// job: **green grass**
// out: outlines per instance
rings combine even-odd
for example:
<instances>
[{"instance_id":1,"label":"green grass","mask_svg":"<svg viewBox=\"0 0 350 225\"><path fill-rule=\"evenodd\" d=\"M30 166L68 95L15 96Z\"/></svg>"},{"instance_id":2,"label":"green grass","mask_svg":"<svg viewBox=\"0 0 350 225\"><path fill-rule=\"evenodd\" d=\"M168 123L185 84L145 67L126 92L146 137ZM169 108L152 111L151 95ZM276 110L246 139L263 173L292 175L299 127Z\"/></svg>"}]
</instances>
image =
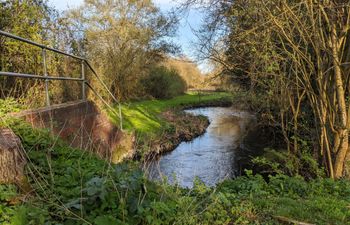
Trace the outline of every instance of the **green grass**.
<instances>
[{"instance_id":1,"label":"green grass","mask_svg":"<svg viewBox=\"0 0 350 225\"><path fill-rule=\"evenodd\" d=\"M231 94L223 92L214 92L212 93L201 94L199 98L198 93L188 93L171 99L163 100L151 100L135 102L127 103L123 104L122 106L123 128L129 131L135 131L140 134L157 134L162 130L167 128L167 124L165 120L160 117L161 113L170 109L179 108L186 106L194 106L200 104L231 98ZM117 124L119 124L119 120L115 116L111 115L112 120Z\"/></svg>"}]
</instances>

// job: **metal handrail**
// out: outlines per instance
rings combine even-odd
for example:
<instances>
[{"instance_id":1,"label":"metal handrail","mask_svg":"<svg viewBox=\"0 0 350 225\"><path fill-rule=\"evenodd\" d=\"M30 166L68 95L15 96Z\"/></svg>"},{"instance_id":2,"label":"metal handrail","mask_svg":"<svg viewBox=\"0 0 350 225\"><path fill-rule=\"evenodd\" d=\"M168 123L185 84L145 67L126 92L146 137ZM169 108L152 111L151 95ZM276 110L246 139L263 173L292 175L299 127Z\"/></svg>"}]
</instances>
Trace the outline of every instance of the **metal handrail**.
<instances>
[{"instance_id":1,"label":"metal handrail","mask_svg":"<svg viewBox=\"0 0 350 225\"><path fill-rule=\"evenodd\" d=\"M64 55L77 59L84 60L86 61L86 59L82 57L78 56L68 53L62 51L57 49L52 48L42 44L37 43L33 41L20 37L4 31L0 30L0 35L4 36L27 43L31 45L33 45L41 48L44 49Z\"/></svg>"},{"instance_id":2,"label":"metal handrail","mask_svg":"<svg viewBox=\"0 0 350 225\"><path fill-rule=\"evenodd\" d=\"M29 78L37 79L50 80L66 80L75 81L79 81L81 82L85 80L81 78L63 77L58 77L46 76L36 75L20 73L8 72L4 72L0 71L0 76L8 76L12 77Z\"/></svg>"},{"instance_id":3,"label":"metal handrail","mask_svg":"<svg viewBox=\"0 0 350 225\"><path fill-rule=\"evenodd\" d=\"M82 82L82 99L85 100L86 98L85 90L85 86L89 87L98 98L111 109L114 111L114 108L109 105L93 88L87 81L85 77L85 70L84 65L86 64L90 70L116 103L118 104L119 110L120 129L123 129L121 106L120 102L119 102L103 81L98 75L87 59L83 57L78 56L41 44L35 42L15 35L4 31L0 30L0 35L4 36L23 42L27 43L31 45L36 46L42 49L43 60L44 76L40 75L31 74L8 72L0 71L0 76L6 76L24 78L41 79L45 80L45 84L46 100L48 107L50 104L49 94L48 87L48 81L53 80L62 80L75 81ZM81 78L67 77L62 77L58 76L54 77L52 76L48 76L47 70L46 59L46 50L50 51L77 59L82 61Z\"/></svg>"}]
</instances>

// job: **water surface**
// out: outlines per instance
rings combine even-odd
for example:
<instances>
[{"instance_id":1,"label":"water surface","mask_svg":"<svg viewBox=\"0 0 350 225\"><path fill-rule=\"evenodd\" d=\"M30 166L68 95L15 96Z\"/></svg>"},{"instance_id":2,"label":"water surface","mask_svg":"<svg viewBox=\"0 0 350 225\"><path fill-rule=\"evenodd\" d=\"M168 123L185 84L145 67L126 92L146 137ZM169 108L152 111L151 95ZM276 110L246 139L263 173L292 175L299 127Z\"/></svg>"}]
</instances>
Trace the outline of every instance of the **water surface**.
<instances>
[{"instance_id":1,"label":"water surface","mask_svg":"<svg viewBox=\"0 0 350 225\"><path fill-rule=\"evenodd\" d=\"M177 183L182 186L187 187L192 187L195 177L197 177L206 184L210 186L214 185L224 179L234 177L237 170L235 160L236 151L240 144L243 135L254 120L254 116L247 112L237 110L231 107L210 107L187 110L185 112L197 115L203 115L208 117L210 124L205 133L201 136L189 142L183 142L173 151L163 155L157 160L150 163L148 170L150 178L158 180L165 176L170 183Z\"/></svg>"}]
</instances>

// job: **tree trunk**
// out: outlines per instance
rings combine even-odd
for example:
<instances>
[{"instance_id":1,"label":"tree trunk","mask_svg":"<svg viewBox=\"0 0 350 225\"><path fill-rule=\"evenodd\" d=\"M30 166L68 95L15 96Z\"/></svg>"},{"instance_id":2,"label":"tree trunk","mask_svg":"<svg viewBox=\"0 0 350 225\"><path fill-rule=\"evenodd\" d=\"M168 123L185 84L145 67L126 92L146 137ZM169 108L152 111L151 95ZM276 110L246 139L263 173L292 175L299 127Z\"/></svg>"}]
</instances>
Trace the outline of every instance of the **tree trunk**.
<instances>
[{"instance_id":1,"label":"tree trunk","mask_svg":"<svg viewBox=\"0 0 350 225\"><path fill-rule=\"evenodd\" d=\"M339 148L335 150L337 151L334 163L334 177L339 178L343 176L344 168L345 163L348 150L349 137L347 115L347 110L345 98L344 84L340 64L339 55L338 57L339 51L338 52L339 47L336 29L335 25L333 25L332 30L331 36L332 48L332 52L334 71L334 76L335 80L337 97L339 122L339 127L338 131L340 140Z\"/></svg>"},{"instance_id":2,"label":"tree trunk","mask_svg":"<svg viewBox=\"0 0 350 225\"><path fill-rule=\"evenodd\" d=\"M5 128L0 128L0 184L5 183L22 183L24 176L23 172L26 161L20 139L13 133L11 129Z\"/></svg>"}]
</instances>

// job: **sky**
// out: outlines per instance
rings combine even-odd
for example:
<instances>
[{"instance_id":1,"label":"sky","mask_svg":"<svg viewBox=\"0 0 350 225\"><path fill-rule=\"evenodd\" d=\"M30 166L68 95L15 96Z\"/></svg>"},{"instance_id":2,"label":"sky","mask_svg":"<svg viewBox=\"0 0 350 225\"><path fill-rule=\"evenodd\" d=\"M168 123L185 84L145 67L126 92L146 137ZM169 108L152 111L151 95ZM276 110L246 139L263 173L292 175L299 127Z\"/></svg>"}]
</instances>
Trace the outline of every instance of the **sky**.
<instances>
[{"instance_id":1,"label":"sky","mask_svg":"<svg viewBox=\"0 0 350 225\"><path fill-rule=\"evenodd\" d=\"M203 16L199 11L191 10L188 15L181 19L177 36L172 40L176 43L181 46L184 54L191 59L195 61L195 49L193 48L196 37L192 30L197 30L200 26L202 22ZM59 10L62 11L66 10L70 8L74 8L82 4L84 0L49 0L49 4ZM173 0L152 0L163 12L169 11L172 7L176 6L176 2ZM200 64L199 67L203 72L206 72L206 67L204 64Z\"/></svg>"}]
</instances>

